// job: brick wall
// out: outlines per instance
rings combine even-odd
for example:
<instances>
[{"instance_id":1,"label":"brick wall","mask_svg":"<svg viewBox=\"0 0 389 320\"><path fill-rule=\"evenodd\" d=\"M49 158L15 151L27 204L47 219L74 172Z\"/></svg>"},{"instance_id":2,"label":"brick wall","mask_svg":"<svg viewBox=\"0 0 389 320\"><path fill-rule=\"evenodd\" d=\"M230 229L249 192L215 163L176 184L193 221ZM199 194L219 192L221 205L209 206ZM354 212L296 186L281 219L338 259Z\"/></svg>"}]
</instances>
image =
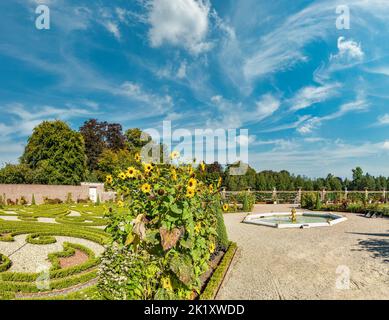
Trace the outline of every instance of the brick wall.
<instances>
[{"instance_id":1,"label":"brick wall","mask_svg":"<svg viewBox=\"0 0 389 320\"><path fill-rule=\"evenodd\" d=\"M76 201L80 199L84 200L89 199L89 188L96 188L97 192L102 202L108 201L115 198L115 193L111 192L104 192L104 184L94 184L84 183L79 186L50 185L32 185L0 184L0 194L3 198L5 194L5 200L9 199L15 202L23 196L29 204L31 202L33 194L35 198L36 204L42 204L45 197L52 199L59 199L65 202L70 192L73 201Z\"/></svg>"}]
</instances>

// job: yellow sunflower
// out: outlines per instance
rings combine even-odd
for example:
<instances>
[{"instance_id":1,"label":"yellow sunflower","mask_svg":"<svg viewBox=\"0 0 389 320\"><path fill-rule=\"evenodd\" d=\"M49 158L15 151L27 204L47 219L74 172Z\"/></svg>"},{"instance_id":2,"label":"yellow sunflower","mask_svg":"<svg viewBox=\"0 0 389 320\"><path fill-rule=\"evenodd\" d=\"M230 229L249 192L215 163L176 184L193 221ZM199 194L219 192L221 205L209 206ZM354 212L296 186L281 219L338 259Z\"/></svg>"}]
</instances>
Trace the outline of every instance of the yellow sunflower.
<instances>
[{"instance_id":1,"label":"yellow sunflower","mask_svg":"<svg viewBox=\"0 0 389 320\"><path fill-rule=\"evenodd\" d=\"M124 202L120 200L117 202L118 207L124 207Z\"/></svg>"},{"instance_id":2,"label":"yellow sunflower","mask_svg":"<svg viewBox=\"0 0 389 320\"><path fill-rule=\"evenodd\" d=\"M211 183L211 185L209 185L209 192L212 193L214 192L214 187Z\"/></svg>"},{"instance_id":3,"label":"yellow sunflower","mask_svg":"<svg viewBox=\"0 0 389 320\"><path fill-rule=\"evenodd\" d=\"M199 233L201 229L201 224L199 221L194 228L196 234L200 234Z\"/></svg>"},{"instance_id":4,"label":"yellow sunflower","mask_svg":"<svg viewBox=\"0 0 389 320\"><path fill-rule=\"evenodd\" d=\"M170 277L164 277L164 279L163 277L161 281L162 283L162 287L167 290L171 291L173 290L171 282Z\"/></svg>"},{"instance_id":5,"label":"yellow sunflower","mask_svg":"<svg viewBox=\"0 0 389 320\"><path fill-rule=\"evenodd\" d=\"M112 185L113 179L112 175L107 175L106 178L106 183L110 185L111 183Z\"/></svg>"},{"instance_id":6,"label":"yellow sunflower","mask_svg":"<svg viewBox=\"0 0 389 320\"><path fill-rule=\"evenodd\" d=\"M203 161L200 165L202 171L204 172L206 168L206 166L204 162Z\"/></svg>"},{"instance_id":7,"label":"yellow sunflower","mask_svg":"<svg viewBox=\"0 0 389 320\"><path fill-rule=\"evenodd\" d=\"M223 207L223 211L227 212L229 208L229 205L228 204L224 204Z\"/></svg>"},{"instance_id":8,"label":"yellow sunflower","mask_svg":"<svg viewBox=\"0 0 389 320\"><path fill-rule=\"evenodd\" d=\"M135 161L139 163L141 161L141 157L139 153L136 153L135 156Z\"/></svg>"},{"instance_id":9,"label":"yellow sunflower","mask_svg":"<svg viewBox=\"0 0 389 320\"><path fill-rule=\"evenodd\" d=\"M209 250L211 254L215 252L215 244L212 242L209 246Z\"/></svg>"},{"instance_id":10,"label":"yellow sunflower","mask_svg":"<svg viewBox=\"0 0 389 320\"><path fill-rule=\"evenodd\" d=\"M217 187L220 188L222 183L222 178L220 177L219 176L218 183Z\"/></svg>"},{"instance_id":11,"label":"yellow sunflower","mask_svg":"<svg viewBox=\"0 0 389 320\"><path fill-rule=\"evenodd\" d=\"M187 189L186 197L189 198L193 198L195 195L195 190L193 189Z\"/></svg>"},{"instance_id":12,"label":"yellow sunflower","mask_svg":"<svg viewBox=\"0 0 389 320\"><path fill-rule=\"evenodd\" d=\"M136 172L137 173L135 168L131 167L130 166L127 170L126 174L128 178L133 178L136 176Z\"/></svg>"},{"instance_id":13,"label":"yellow sunflower","mask_svg":"<svg viewBox=\"0 0 389 320\"><path fill-rule=\"evenodd\" d=\"M144 164L144 171L147 173L151 172L153 168L152 164Z\"/></svg>"},{"instance_id":14,"label":"yellow sunflower","mask_svg":"<svg viewBox=\"0 0 389 320\"><path fill-rule=\"evenodd\" d=\"M189 178L188 185L188 189L196 189L197 185L197 180L195 178L191 178L190 180Z\"/></svg>"},{"instance_id":15,"label":"yellow sunflower","mask_svg":"<svg viewBox=\"0 0 389 320\"><path fill-rule=\"evenodd\" d=\"M172 169L171 171L171 175L174 182L175 181L177 180L177 173L175 169Z\"/></svg>"},{"instance_id":16,"label":"yellow sunflower","mask_svg":"<svg viewBox=\"0 0 389 320\"><path fill-rule=\"evenodd\" d=\"M180 152L176 151L173 151L170 156L170 157L172 160L176 159L180 157Z\"/></svg>"},{"instance_id":17,"label":"yellow sunflower","mask_svg":"<svg viewBox=\"0 0 389 320\"><path fill-rule=\"evenodd\" d=\"M126 175L124 172L120 172L118 175L118 179L119 178L123 180L125 180L127 176Z\"/></svg>"},{"instance_id":18,"label":"yellow sunflower","mask_svg":"<svg viewBox=\"0 0 389 320\"><path fill-rule=\"evenodd\" d=\"M151 189L151 188L150 184L146 183L141 186L141 191L144 193L150 193Z\"/></svg>"}]
</instances>

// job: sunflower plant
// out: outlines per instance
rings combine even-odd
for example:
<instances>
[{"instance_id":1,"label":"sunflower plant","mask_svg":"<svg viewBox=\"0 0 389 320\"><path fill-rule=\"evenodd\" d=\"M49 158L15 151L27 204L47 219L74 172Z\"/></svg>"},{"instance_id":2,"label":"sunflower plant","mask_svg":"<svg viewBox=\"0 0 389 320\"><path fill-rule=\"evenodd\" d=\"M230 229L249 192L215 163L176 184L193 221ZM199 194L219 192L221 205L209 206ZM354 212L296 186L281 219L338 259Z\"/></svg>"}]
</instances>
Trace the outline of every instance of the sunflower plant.
<instances>
[{"instance_id":1,"label":"sunflower plant","mask_svg":"<svg viewBox=\"0 0 389 320\"><path fill-rule=\"evenodd\" d=\"M200 292L202 284L200 278L207 270L212 256L220 246L219 237L220 223L224 224L221 216L220 181L204 182L201 179L202 170L196 170L193 163L159 164L137 162L135 166L107 177L106 184L117 192L120 202L119 206L126 209L119 212L112 212L108 214L110 222L106 230L112 235L113 242L102 258L99 289L107 299L192 299ZM179 154L174 151L170 158L178 160ZM138 270L144 270L141 276Z\"/></svg>"}]
</instances>

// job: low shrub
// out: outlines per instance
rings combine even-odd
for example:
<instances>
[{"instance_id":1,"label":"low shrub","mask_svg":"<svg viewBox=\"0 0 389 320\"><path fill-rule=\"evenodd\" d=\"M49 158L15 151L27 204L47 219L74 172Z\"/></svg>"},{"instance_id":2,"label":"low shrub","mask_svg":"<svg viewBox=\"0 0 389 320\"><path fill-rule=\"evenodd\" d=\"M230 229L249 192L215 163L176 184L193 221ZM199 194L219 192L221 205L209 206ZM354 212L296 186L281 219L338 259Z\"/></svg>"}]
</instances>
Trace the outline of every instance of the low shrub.
<instances>
[{"instance_id":1,"label":"low shrub","mask_svg":"<svg viewBox=\"0 0 389 320\"><path fill-rule=\"evenodd\" d=\"M63 202L63 201L57 198L53 199L50 199L47 197L44 198L44 203L47 204L55 205L56 204L62 204Z\"/></svg>"},{"instance_id":2,"label":"low shrub","mask_svg":"<svg viewBox=\"0 0 389 320\"><path fill-rule=\"evenodd\" d=\"M38 233L34 233L36 234L29 234L26 238L26 242L31 244L44 245L55 243L56 243L56 238L52 236L46 235L42 235Z\"/></svg>"},{"instance_id":3,"label":"low shrub","mask_svg":"<svg viewBox=\"0 0 389 320\"><path fill-rule=\"evenodd\" d=\"M79 204L86 204L90 202L89 199L78 199L77 202Z\"/></svg>"},{"instance_id":4,"label":"low shrub","mask_svg":"<svg viewBox=\"0 0 389 320\"><path fill-rule=\"evenodd\" d=\"M67 196L65 203L67 204L71 204L75 202L72 200L72 193L68 193Z\"/></svg>"},{"instance_id":5,"label":"low shrub","mask_svg":"<svg viewBox=\"0 0 389 320\"><path fill-rule=\"evenodd\" d=\"M28 203L25 197L23 195L20 199L19 203L23 206L28 204Z\"/></svg>"},{"instance_id":6,"label":"low shrub","mask_svg":"<svg viewBox=\"0 0 389 320\"><path fill-rule=\"evenodd\" d=\"M204 290L200 296L200 300L214 300L215 297L218 291L226 273L235 254L237 247L236 243L231 242L226 252L223 257L221 262L216 269L209 280Z\"/></svg>"},{"instance_id":7,"label":"low shrub","mask_svg":"<svg viewBox=\"0 0 389 320\"><path fill-rule=\"evenodd\" d=\"M306 209L310 209L310 210L315 208L316 202L316 194L311 192L309 193L303 193L301 199L301 207Z\"/></svg>"},{"instance_id":8,"label":"low shrub","mask_svg":"<svg viewBox=\"0 0 389 320\"><path fill-rule=\"evenodd\" d=\"M238 199L242 204L242 211L245 212L251 212L253 209L255 202L255 195L250 192L241 192L243 193L239 194Z\"/></svg>"},{"instance_id":9,"label":"low shrub","mask_svg":"<svg viewBox=\"0 0 389 320\"><path fill-rule=\"evenodd\" d=\"M10 268L11 264L11 262L9 258L4 255L0 253L0 272L3 272Z\"/></svg>"}]
</instances>

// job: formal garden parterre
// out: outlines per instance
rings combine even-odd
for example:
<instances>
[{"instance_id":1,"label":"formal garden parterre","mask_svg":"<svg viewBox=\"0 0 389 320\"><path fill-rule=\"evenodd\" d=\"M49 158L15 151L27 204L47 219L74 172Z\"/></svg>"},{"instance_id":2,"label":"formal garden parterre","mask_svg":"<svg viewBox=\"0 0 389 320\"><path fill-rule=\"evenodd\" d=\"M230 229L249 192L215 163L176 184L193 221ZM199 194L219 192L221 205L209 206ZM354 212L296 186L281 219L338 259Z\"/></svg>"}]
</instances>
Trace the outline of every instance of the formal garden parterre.
<instances>
[{"instance_id":1,"label":"formal garden parterre","mask_svg":"<svg viewBox=\"0 0 389 320\"><path fill-rule=\"evenodd\" d=\"M63 293L65 297L67 292L73 292L75 287L95 287L97 269L101 258L92 249L79 243L84 240L88 243L95 243L103 252L103 246L109 242L110 237L105 231L98 228L89 226L88 221L94 219L95 225L102 225L106 222L103 217L107 207L90 205L77 205L64 204L60 205L22 206L3 207L0 211L0 248L1 253L0 274L0 297L6 299L23 298L27 297L34 298L56 295ZM47 261L34 261L34 256L27 256L37 250L45 250L49 245L57 243L57 239L66 239L70 242L61 241L60 250L52 252L47 251ZM50 266L46 275L42 271L32 272L18 272L12 270L24 269L20 264L26 263L34 264L34 262L46 263ZM76 252L84 258L66 267L62 267L61 260L73 256ZM72 212L79 212L80 218L75 221L65 219ZM49 286L38 286L43 275L49 282ZM8 250L8 257L4 252L11 246L16 244L17 246ZM35 270L35 266L24 266L24 268ZM40 219L52 219L47 222L39 222Z\"/></svg>"}]
</instances>

